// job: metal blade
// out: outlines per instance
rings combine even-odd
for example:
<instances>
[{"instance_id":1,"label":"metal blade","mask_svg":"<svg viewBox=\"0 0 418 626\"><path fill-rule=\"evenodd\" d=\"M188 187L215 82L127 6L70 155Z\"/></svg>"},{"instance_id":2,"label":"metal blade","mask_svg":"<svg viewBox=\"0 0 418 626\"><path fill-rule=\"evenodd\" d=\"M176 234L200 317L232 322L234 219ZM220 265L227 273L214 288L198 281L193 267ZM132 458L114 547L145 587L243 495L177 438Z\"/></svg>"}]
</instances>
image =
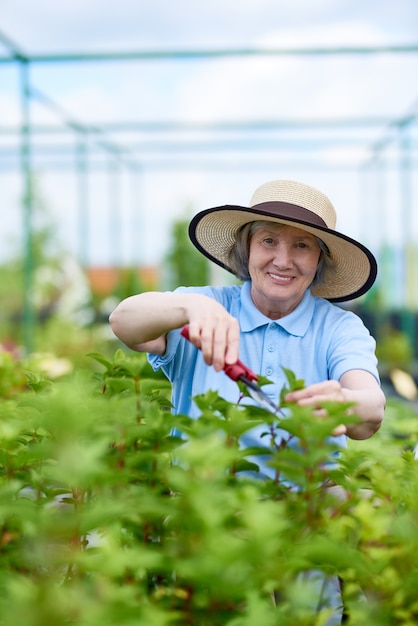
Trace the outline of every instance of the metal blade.
<instances>
[{"instance_id":1,"label":"metal blade","mask_svg":"<svg viewBox=\"0 0 418 626\"><path fill-rule=\"evenodd\" d=\"M276 413L279 411L279 408L267 395L259 386L258 384L245 378L246 377L240 377L240 380L246 385L251 396L260 406L266 409L271 412Z\"/></svg>"}]
</instances>

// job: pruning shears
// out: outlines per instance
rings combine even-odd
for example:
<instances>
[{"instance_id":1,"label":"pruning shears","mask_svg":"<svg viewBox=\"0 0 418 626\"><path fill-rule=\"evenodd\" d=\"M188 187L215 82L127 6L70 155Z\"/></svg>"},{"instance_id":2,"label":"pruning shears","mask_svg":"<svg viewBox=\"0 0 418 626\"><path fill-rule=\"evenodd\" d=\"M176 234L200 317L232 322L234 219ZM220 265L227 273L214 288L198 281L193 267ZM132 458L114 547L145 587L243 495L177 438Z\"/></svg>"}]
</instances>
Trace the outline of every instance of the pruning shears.
<instances>
[{"instance_id":1,"label":"pruning shears","mask_svg":"<svg viewBox=\"0 0 418 626\"><path fill-rule=\"evenodd\" d=\"M236 382L239 380L245 384L252 398L261 406L272 412L277 413L279 408L268 396L257 383L258 377L252 370L239 360L238 360L233 364L226 364L223 369L227 376ZM181 335L189 341L189 326L185 325L181 331Z\"/></svg>"}]
</instances>

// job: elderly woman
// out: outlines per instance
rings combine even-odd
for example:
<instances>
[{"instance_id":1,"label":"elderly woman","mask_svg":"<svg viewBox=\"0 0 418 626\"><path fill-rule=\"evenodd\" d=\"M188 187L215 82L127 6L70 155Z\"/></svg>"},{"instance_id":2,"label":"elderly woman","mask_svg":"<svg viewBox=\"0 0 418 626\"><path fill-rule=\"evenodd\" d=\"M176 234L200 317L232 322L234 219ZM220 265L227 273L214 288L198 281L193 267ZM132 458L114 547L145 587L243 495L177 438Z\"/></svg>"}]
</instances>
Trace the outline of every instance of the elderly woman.
<instances>
[{"instance_id":1,"label":"elderly woman","mask_svg":"<svg viewBox=\"0 0 418 626\"><path fill-rule=\"evenodd\" d=\"M226 364L234 364L239 358L255 372L273 381L263 388L274 404L286 382L283 367L290 370L307 384L304 388L288 394L285 400L318 409L324 401L353 402L361 423L340 426L333 434L337 442L344 446L348 438L366 439L378 431L383 418L385 399L380 387L375 354L375 342L358 316L333 304L362 296L372 285L376 276L376 262L371 252L361 244L335 230L336 216L330 200L316 189L297 182L279 180L266 183L255 191L249 207L225 205L200 212L191 221L189 232L192 242L209 259L231 272L243 282L235 286L181 288L169 293L150 292L130 297L119 304L109 318L115 334L133 350L149 352L149 361L155 369L161 368L172 383L173 404L177 412L195 417L200 416L192 398L210 389L217 390L223 398L236 403L240 393L237 385L222 370ZM317 590L314 612L323 606L334 607L326 626L341 623L343 609L338 578L311 571ZM266 428L257 426L243 437L243 445L261 447L270 445L261 436ZM267 457L260 455L257 460L261 475L274 476ZM189 323L189 343L180 336L180 328Z\"/></svg>"},{"instance_id":2,"label":"elderly woman","mask_svg":"<svg viewBox=\"0 0 418 626\"><path fill-rule=\"evenodd\" d=\"M198 413L192 398L209 389L217 389L221 396L233 402L238 401L239 387L222 372L224 364L233 364L239 358L254 371L273 382L263 388L275 403L286 381L282 367L289 369L306 382L305 388L288 394L287 400L315 407L328 400L355 403L355 413L362 419L360 423L341 428L336 433L344 446L345 435L354 439L367 439L379 429L383 417L385 401L379 382L374 340L357 315L331 303L357 298L371 288L376 276L376 262L371 252L360 243L335 230L336 213L329 199L316 189L298 182L279 180L266 183L255 191L249 207L226 205L200 212L192 219L189 230L191 240L204 255L242 280L241 286L179 288L170 293L148 292L127 298L111 313L110 322L113 332L131 349L150 353L149 360L155 369L161 368L173 385L173 403L177 412L197 417ZM180 328L189 323L190 344L180 336Z\"/></svg>"}]
</instances>

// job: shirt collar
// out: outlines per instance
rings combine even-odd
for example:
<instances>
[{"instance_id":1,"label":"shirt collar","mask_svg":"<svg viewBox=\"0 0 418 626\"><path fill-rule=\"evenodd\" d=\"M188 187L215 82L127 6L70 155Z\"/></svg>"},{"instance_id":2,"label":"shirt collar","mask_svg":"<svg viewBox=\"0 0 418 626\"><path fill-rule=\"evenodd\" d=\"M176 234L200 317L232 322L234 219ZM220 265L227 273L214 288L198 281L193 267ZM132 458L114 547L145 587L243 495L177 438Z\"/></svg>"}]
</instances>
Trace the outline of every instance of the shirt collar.
<instances>
[{"instance_id":1,"label":"shirt collar","mask_svg":"<svg viewBox=\"0 0 418 626\"><path fill-rule=\"evenodd\" d=\"M239 319L241 332L249 332L260 326L271 324L273 321L291 335L299 336L303 336L306 332L311 322L315 306L315 298L311 293L309 289L306 291L302 300L295 310L285 317L276 320L272 320L266 316L255 306L251 297L251 281L247 281L242 285L241 292L241 307Z\"/></svg>"}]
</instances>

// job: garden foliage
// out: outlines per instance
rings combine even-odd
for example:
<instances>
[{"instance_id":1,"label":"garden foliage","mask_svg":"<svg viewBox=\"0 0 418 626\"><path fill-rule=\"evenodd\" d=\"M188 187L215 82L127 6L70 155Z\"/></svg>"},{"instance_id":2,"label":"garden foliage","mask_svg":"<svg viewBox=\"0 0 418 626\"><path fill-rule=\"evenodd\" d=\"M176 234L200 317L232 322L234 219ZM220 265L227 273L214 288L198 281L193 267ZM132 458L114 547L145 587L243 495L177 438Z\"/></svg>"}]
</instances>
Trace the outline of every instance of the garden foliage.
<instances>
[{"instance_id":1,"label":"garden foliage","mask_svg":"<svg viewBox=\"0 0 418 626\"><path fill-rule=\"evenodd\" d=\"M342 578L349 624L375 626L416 624L418 620L418 477L413 448L418 432L417 415L408 404L392 401L387 409L386 424L376 436L366 442L352 442L334 466L325 463L335 451L327 439L335 426L347 419L342 405L328 404L329 420L318 419L309 409L289 407L290 415L284 419L255 406L231 405L212 391L196 398L202 415L199 421L171 414L169 383L151 371L144 355L129 355L119 350L112 361L99 354L92 355L97 371L85 368L51 383L38 371L24 371L20 364L3 366L0 405L0 625L157 626L182 625L211 626L295 626L327 624L327 610L312 613L312 589L305 573L316 569ZM253 449L240 449L238 438L256 423L266 423L266 436L271 442L271 462L277 477L271 480L257 480ZM275 428L285 419L288 431L301 440L301 450L296 453L275 438ZM298 488L284 487L281 477L288 476ZM288 371L289 386L300 384ZM171 435L176 428L184 438Z\"/></svg>"}]
</instances>

